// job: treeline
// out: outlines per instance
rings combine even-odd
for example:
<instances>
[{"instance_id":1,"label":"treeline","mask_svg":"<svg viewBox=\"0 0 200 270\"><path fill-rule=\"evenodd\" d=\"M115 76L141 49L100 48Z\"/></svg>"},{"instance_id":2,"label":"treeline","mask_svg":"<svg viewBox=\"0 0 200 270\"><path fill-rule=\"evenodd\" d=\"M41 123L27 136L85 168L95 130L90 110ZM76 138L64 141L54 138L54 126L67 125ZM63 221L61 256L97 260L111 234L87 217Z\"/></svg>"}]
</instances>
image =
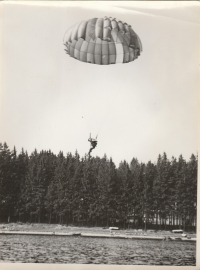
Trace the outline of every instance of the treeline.
<instances>
[{"instance_id":1,"label":"treeline","mask_svg":"<svg viewBox=\"0 0 200 270\"><path fill-rule=\"evenodd\" d=\"M0 222L12 222L16 221L27 222L42 222L94 226L110 226L117 225L124 228L130 225L130 216L134 221L134 225L143 226L145 221L150 224L155 217L159 217L166 220L170 216L176 215L181 219L183 226L191 225L191 221L196 217L197 191L197 165L198 157L193 154L188 162L181 156L177 159L173 157L169 160L166 153L158 156L157 162L153 163L150 160L147 164L139 162L137 159L133 158L130 164L125 161L121 162L117 168L111 158L109 160L106 155L102 158L96 157L80 157L77 151L74 155L70 153L64 155L62 151L57 155L49 151L35 151L29 155L22 149L18 155L15 148L11 151L6 143L0 145Z\"/></svg>"}]
</instances>

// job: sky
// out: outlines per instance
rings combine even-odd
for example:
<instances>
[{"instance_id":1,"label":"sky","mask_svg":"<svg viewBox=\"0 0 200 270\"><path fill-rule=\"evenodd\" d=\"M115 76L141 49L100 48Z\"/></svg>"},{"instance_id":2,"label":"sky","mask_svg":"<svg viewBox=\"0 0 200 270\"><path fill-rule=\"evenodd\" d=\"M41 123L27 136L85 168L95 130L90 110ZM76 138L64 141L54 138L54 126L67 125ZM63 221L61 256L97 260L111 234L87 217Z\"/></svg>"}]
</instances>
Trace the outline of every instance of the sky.
<instances>
[{"instance_id":1,"label":"sky","mask_svg":"<svg viewBox=\"0 0 200 270\"><path fill-rule=\"evenodd\" d=\"M8 144L11 149L15 146L19 154L22 147L30 154L34 149L41 150L51 150L56 154L61 150L65 154L69 152L73 153L77 150L80 155L84 156L89 150L88 138L90 133L94 137L98 134L98 146L93 150L92 156L103 157L105 153L109 159L111 157L117 166L123 159L130 163L132 158L136 158L141 162L156 162L158 155L166 152L169 159L173 156L177 158L182 154L187 161L192 153L197 154L198 144L198 97L199 33L200 23L197 13L197 7L192 3L182 2L181 7L177 4L163 3L123 2L78 2L74 3L64 2L57 4L52 2L40 3L36 1L33 3L4 3L2 10L2 38L1 42L2 58L1 64L0 135L0 141ZM143 51L138 59L131 63L102 66L84 63L69 57L64 51L63 38L65 33L68 28L80 21L108 16L117 18L128 23L139 36L143 46Z\"/></svg>"}]
</instances>

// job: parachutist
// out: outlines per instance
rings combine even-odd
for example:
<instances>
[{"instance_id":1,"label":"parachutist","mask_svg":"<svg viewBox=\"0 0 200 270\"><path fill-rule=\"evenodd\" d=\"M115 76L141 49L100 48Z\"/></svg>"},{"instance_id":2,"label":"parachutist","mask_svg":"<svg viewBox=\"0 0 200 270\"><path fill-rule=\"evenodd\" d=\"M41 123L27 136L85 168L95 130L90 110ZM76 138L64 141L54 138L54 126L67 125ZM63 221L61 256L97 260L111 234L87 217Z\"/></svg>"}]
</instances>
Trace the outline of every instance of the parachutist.
<instances>
[{"instance_id":1,"label":"parachutist","mask_svg":"<svg viewBox=\"0 0 200 270\"><path fill-rule=\"evenodd\" d=\"M91 133L90 135L90 138L88 140L91 144L90 151L89 149L88 155L90 158L90 154L92 151L97 145L97 136L96 139L92 139L91 137Z\"/></svg>"}]
</instances>

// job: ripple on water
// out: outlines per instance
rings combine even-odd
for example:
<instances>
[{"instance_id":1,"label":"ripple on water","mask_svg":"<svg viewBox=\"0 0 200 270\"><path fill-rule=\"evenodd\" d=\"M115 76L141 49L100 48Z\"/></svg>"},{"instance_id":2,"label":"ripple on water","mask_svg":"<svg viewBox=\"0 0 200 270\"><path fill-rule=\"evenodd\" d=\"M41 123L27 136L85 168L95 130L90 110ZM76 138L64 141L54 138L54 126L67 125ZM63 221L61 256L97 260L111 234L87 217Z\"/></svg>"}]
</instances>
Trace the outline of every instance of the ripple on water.
<instances>
[{"instance_id":1,"label":"ripple on water","mask_svg":"<svg viewBox=\"0 0 200 270\"><path fill-rule=\"evenodd\" d=\"M92 238L52 236L42 236L14 235L10 236L2 235L0 238L1 262L15 262L38 263L65 263L88 264L99 264L140 265L189 265L194 266L196 263L195 252L196 254L196 243L170 242L143 240L121 239Z\"/></svg>"}]
</instances>

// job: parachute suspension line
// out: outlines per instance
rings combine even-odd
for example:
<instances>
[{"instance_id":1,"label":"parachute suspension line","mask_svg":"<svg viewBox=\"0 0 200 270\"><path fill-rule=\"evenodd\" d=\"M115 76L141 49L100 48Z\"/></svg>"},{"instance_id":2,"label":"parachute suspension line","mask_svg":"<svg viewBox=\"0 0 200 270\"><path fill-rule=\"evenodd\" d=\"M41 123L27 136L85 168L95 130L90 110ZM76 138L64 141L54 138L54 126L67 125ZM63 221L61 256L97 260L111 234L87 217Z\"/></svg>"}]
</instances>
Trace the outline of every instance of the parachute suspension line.
<instances>
[{"instance_id":1,"label":"parachute suspension line","mask_svg":"<svg viewBox=\"0 0 200 270\"><path fill-rule=\"evenodd\" d=\"M103 118L102 124L101 124L99 129L97 135L98 136L101 130L104 125L104 124L111 114L112 113L108 113L112 103L114 104L120 93L123 85L123 80L120 84L120 86L116 89L118 89L116 94L114 98L115 99L113 99L109 102L109 106L107 106L108 108L106 111L105 116Z\"/></svg>"},{"instance_id":2,"label":"parachute suspension line","mask_svg":"<svg viewBox=\"0 0 200 270\"><path fill-rule=\"evenodd\" d=\"M83 104L82 95L80 90L78 87L78 91L80 96L81 104L82 111L84 114L84 108ZM90 134L90 132L87 121L86 122L84 117L85 125L84 125L88 134L89 132Z\"/></svg>"},{"instance_id":3,"label":"parachute suspension line","mask_svg":"<svg viewBox=\"0 0 200 270\"><path fill-rule=\"evenodd\" d=\"M108 118L108 112L110 108L112 103L116 103L115 102L118 97L123 85L123 80L122 80L118 88L116 89L118 89L116 94L114 98L114 99L111 100L109 104L108 108L106 112L101 125L99 130L97 134L99 134L104 124ZM117 50L120 55L121 56L122 56L121 53L122 53L123 49L122 45L120 44L118 44L119 45L121 45L120 49L118 46L117 48L117 41L116 43L115 41L115 44L116 52ZM118 57L119 58L121 58L121 60L117 62L117 58L117 54L116 57L116 64L119 63L123 63L123 59L120 57ZM120 51L121 49L122 51Z\"/></svg>"}]
</instances>

